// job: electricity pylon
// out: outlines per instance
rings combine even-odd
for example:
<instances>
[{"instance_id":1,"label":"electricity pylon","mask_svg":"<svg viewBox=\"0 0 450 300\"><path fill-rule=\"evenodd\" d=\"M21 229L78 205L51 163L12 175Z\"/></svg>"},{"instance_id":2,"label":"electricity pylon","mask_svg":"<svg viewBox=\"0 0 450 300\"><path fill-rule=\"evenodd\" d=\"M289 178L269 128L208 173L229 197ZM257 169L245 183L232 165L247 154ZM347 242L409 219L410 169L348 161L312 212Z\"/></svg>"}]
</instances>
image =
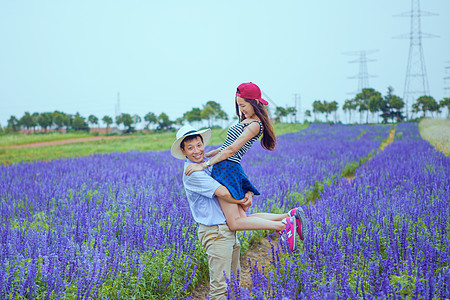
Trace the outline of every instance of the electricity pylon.
<instances>
[{"instance_id":1,"label":"electricity pylon","mask_svg":"<svg viewBox=\"0 0 450 300\"><path fill-rule=\"evenodd\" d=\"M359 58L355 60L349 61L349 63L359 63L359 70L358 74L354 76L348 77L350 79L358 79L358 87L356 91L355 92L351 92L348 94L357 94L361 92L363 88L368 88L370 87L369 82L369 77L375 77L368 74L367 63L370 62L377 61L373 59L368 59L367 55L377 52L379 50L362 50L360 51L345 52L342 54L351 55L357 55L360 57Z\"/></svg>"},{"instance_id":2,"label":"electricity pylon","mask_svg":"<svg viewBox=\"0 0 450 300\"><path fill-rule=\"evenodd\" d=\"M406 113L406 118L409 119L408 112L411 104L421 96L428 95L430 94L422 45L422 38L438 37L431 34L421 32L421 16L435 16L436 14L420 10L420 0L411 0L411 11L396 15L399 17L410 17L410 33L401 35L395 38L409 39L410 41L409 53L405 80L403 100L405 101Z\"/></svg>"}]
</instances>

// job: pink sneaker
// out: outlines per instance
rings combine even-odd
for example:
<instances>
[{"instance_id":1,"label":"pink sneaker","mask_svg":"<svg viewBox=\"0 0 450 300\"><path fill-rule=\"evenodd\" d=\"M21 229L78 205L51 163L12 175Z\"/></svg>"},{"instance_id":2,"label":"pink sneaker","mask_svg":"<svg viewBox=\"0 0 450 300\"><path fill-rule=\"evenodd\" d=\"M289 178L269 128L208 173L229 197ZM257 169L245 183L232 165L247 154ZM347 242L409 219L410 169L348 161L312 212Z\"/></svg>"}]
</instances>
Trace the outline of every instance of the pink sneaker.
<instances>
[{"instance_id":1,"label":"pink sneaker","mask_svg":"<svg viewBox=\"0 0 450 300\"><path fill-rule=\"evenodd\" d=\"M296 249L296 230L297 224L295 221L295 217L290 217L282 220L283 223L286 224L286 228L280 231L279 233L282 240L287 241L289 245L290 250L292 251Z\"/></svg>"},{"instance_id":2,"label":"pink sneaker","mask_svg":"<svg viewBox=\"0 0 450 300\"><path fill-rule=\"evenodd\" d=\"M291 217L295 217L297 226L297 232L299 236L302 241L307 237L308 231L304 211L301 207L297 207L292 209L287 214Z\"/></svg>"}]
</instances>

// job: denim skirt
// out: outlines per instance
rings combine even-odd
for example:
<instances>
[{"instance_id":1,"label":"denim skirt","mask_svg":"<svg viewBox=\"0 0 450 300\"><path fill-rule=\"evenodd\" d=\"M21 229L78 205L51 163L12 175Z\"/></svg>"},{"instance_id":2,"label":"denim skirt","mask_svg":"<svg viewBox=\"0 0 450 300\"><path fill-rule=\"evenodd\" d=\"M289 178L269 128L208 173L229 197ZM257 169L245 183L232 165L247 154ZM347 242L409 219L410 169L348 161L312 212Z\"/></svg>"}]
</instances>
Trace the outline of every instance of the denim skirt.
<instances>
[{"instance_id":1,"label":"denim skirt","mask_svg":"<svg viewBox=\"0 0 450 300\"><path fill-rule=\"evenodd\" d=\"M238 163L226 160L224 160L214 165L211 175L214 179L227 188L232 196L237 200L241 200L245 197L245 193L249 191L253 192L256 195L260 195L259 191L253 185L249 180L247 176L243 170L241 165Z\"/></svg>"}]
</instances>

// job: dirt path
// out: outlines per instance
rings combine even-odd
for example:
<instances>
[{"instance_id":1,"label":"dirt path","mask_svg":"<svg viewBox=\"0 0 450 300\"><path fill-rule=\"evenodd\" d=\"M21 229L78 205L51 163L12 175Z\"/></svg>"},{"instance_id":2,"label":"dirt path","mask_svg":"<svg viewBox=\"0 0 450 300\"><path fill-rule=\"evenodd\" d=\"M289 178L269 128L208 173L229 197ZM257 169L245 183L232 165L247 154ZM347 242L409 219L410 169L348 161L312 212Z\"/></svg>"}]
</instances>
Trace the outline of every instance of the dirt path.
<instances>
[{"instance_id":1,"label":"dirt path","mask_svg":"<svg viewBox=\"0 0 450 300\"><path fill-rule=\"evenodd\" d=\"M393 142L395 135L395 128L392 128L387 139L385 143L384 143L380 146L380 150L384 150L385 147Z\"/></svg>"},{"instance_id":2,"label":"dirt path","mask_svg":"<svg viewBox=\"0 0 450 300\"><path fill-rule=\"evenodd\" d=\"M93 136L95 137L90 137L78 138L61 140L44 142L40 142L28 144L18 145L6 146L0 147L0 149L9 149L14 148L12 149L21 148L27 148L36 147L49 146L67 144L72 143L83 142L100 140L105 139L112 139L125 138L127 137L119 136Z\"/></svg>"}]
</instances>

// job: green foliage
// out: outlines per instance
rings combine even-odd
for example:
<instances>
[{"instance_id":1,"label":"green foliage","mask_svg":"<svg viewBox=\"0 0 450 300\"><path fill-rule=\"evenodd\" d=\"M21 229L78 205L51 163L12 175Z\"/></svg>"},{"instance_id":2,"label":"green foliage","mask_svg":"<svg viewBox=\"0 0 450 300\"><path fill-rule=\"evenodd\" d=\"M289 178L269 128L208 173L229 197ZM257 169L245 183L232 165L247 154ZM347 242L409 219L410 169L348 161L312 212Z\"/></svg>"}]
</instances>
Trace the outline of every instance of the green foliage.
<instances>
[{"instance_id":1,"label":"green foliage","mask_svg":"<svg viewBox=\"0 0 450 300\"><path fill-rule=\"evenodd\" d=\"M405 297L408 299L412 299L412 296L414 296L416 278L415 276L411 276L407 274L405 274L400 276L392 275L390 278L390 284L399 288L399 291L396 293L400 295L400 296Z\"/></svg>"},{"instance_id":2,"label":"green foliage","mask_svg":"<svg viewBox=\"0 0 450 300\"><path fill-rule=\"evenodd\" d=\"M97 125L98 123L98 118L94 115L89 115L88 120L88 122L92 125Z\"/></svg>"},{"instance_id":3,"label":"green foliage","mask_svg":"<svg viewBox=\"0 0 450 300\"><path fill-rule=\"evenodd\" d=\"M325 114L326 120L327 123L329 114L337 111L338 107L338 103L335 101L328 102L324 100L323 102L319 100L317 100L313 102L313 111L315 114L320 113ZM335 113L335 122L337 122L337 117Z\"/></svg>"},{"instance_id":4,"label":"green foliage","mask_svg":"<svg viewBox=\"0 0 450 300\"><path fill-rule=\"evenodd\" d=\"M155 114L151 112L147 113L144 117L144 121L146 121L147 122L146 127L146 129L148 129L150 125L157 124L157 118Z\"/></svg>"},{"instance_id":5,"label":"green foliage","mask_svg":"<svg viewBox=\"0 0 450 300\"><path fill-rule=\"evenodd\" d=\"M308 127L309 125L309 123L303 123L305 124L297 123L275 123L273 125L276 136L277 136L288 133L295 132L302 130Z\"/></svg>"},{"instance_id":6,"label":"green foliage","mask_svg":"<svg viewBox=\"0 0 450 300\"><path fill-rule=\"evenodd\" d=\"M353 162L355 161L347 163L345 167L344 168L341 173L343 177L351 177L354 175L354 171L360 166L360 163L358 162Z\"/></svg>"},{"instance_id":7,"label":"green foliage","mask_svg":"<svg viewBox=\"0 0 450 300\"><path fill-rule=\"evenodd\" d=\"M84 117L83 117L78 113L77 113L72 121L72 128L77 131L89 131L89 128L87 122L86 122Z\"/></svg>"},{"instance_id":8,"label":"green foliage","mask_svg":"<svg viewBox=\"0 0 450 300\"><path fill-rule=\"evenodd\" d=\"M50 146L31 148L16 148L0 149L0 164L8 164L23 161L46 160L55 159L63 157L74 157L90 155L96 153L123 152L132 150L139 151L155 151L168 150L174 141L176 133L173 131L161 131L145 134L135 133L120 139L99 140L93 141ZM37 142L68 139L73 138L93 136L93 133L79 132L75 133L65 134L58 133L25 135L21 134L13 135L7 135L0 137L0 147L19 144L25 144ZM274 128L276 135L279 135L298 131L307 127L309 124L289 123L275 123ZM209 145L218 145L222 144L226 136L226 130L220 128L216 129L212 129L212 136Z\"/></svg>"},{"instance_id":9,"label":"green foliage","mask_svg":"<svg viewBox=\"0 0 450 300\"><path fill-rule=\"evenodd\" d=\"M81 138L95 135L92 133L83 132L79 132L67 133L63 134L59 132L51 132L46 134L45 133L23 134L19 133L15 134L11 134L0 137L0 147L20 145L36 143L43 142L56 141L68 139Z\"/></svg>"},{"instance_id":10,"label":"green foliage","mask_svg":"<svg viewBox=\"0 0 450 300\"><path fill-rule=\"evenodd\" d=\"M356 139L358 140L368 131L366 130L362 130L359 135L358 135Z\"/></svg>"},{"instance_id":11,"label":"green foliage","mask_svg":"<svg viewBox=\"0 0 450 300\"><path fill-rule=\"evenodd\" d=\"M131 133L135 131L133 126L135 123L135 121L131 115L126 113L122 113L121 115L117 116L115 121L117 125L119 125L123 124L126 128L126 133Z\"/></svg>"},{"instance_id":12,"label":"green foliage","mask_svg":"<svg viewBox=\"0 0 450 300\"><path fill-rule=\"evenodd\" d=\"M305 203L315 203L316 199L319 198L320 195L323 191L325 187L329 187L336 179L337 175L334 175L330 178L326 179L322 181L316 181L313 186L306 190L305 195L304 197L299 197L299 201L301 201Z\"/></svg>"},{"instance_id":13,"label":"green foliage","mask_svg":"<svg viewBox=\"0 0 450 300\"><path fill-rule=\"evenodd\" d=\"M168 115L163 112L158 117L158 130L170 130L172 127L173 122L169 119Z\"/></svg>"},{"instance_id":14,"label":"green foliage","mask_svg":"<svg viewBox=\"0 0 450 300\"><path fill-rule=\"evenodd\" d=\"M208 267L207 256L200 244L197 242L197 251L192 255L178 252L176 249L168 249L145 252L139 255L140 264L144 266L142 270L132 269L129 263L121 264L118 271L111 271L106 274L104 282L100 285L94 283L93 290L98 290L98 299L119 299L119 294L121 299L183 299L189 296L193 289L198 283L208 280ZM34 295L27 295L27 299L56 299L56 295L52 292L49 296L44 280L42 280L42 274L43 258L39 258L34 261L37 268L37 275L35 279L37 289ZM24 274L15 273L10 275L16 279L11 283L14 285L19 283L19 276L25 276L29 271L29 266L32 261L31 259L23 259L16 262L10 262L7 266L20 265L22 270L24 270ZM64 299L77 299L77 280L75 277L64 292ZM19 298L14 295L8 295L7 299L24 299ZM194 260L196 264L185 264L189 260ZM6 272L9 277L10 268L6 267ZM197 269L195 271L193 265L196 265ZM131 262L131 256L128 261Z\"/></svg>"},{"instance_id":15,"label":"green foliage","mask_svg":"<svg viewBox=\"0 0 450 300\"><path fill-rule=\"evenodd\" d=\"M100 299L118 299L119 294L121 299L158 299L175 298L180 299L188 297L194 286L199 282L205 280L205 270L208 270L207 265L206 253L197 250L197 256L189 256L183 253L179 253L174 249L165 249L163 250L146 252L140 255L140 261L144 264L144 268L141 274L138 274L138 270L133 270L131 274L127 274L123 270L116 275L109 273L109 278L100 286L98 295ZM197 262L199 267L193 276L194 269L187 268L186 261L194 259ZM187 290L183 292L183 285L188 284Z\"/></svg>"},{"instance_id":16,"label":"green foliage","mask_svg":"<svg viewBox=\"0 0 450 300\"><path fill-rule=\"evenodd\" d=\"M412 106L413 108L413 112L417 113L421 111L423 112L423 117L427 116L426 115L426 112L431 112L432 115L434 111L435 112L440 112L440 108L439 104L433 97L429 96L420 96Z\"/></svg>"},{"instance_id":17,"label":"green foliage","mask_svg":"<svg viewBox=\"0 0 450 300\"><path fill-rule=\"evenodd\" d=\"M16 132L20 129L20 125L19 121L15 116L11 116L9 120L8 118L7 125L8 123L7 128L12 132Z\"/></svg>"}]
</instances>

